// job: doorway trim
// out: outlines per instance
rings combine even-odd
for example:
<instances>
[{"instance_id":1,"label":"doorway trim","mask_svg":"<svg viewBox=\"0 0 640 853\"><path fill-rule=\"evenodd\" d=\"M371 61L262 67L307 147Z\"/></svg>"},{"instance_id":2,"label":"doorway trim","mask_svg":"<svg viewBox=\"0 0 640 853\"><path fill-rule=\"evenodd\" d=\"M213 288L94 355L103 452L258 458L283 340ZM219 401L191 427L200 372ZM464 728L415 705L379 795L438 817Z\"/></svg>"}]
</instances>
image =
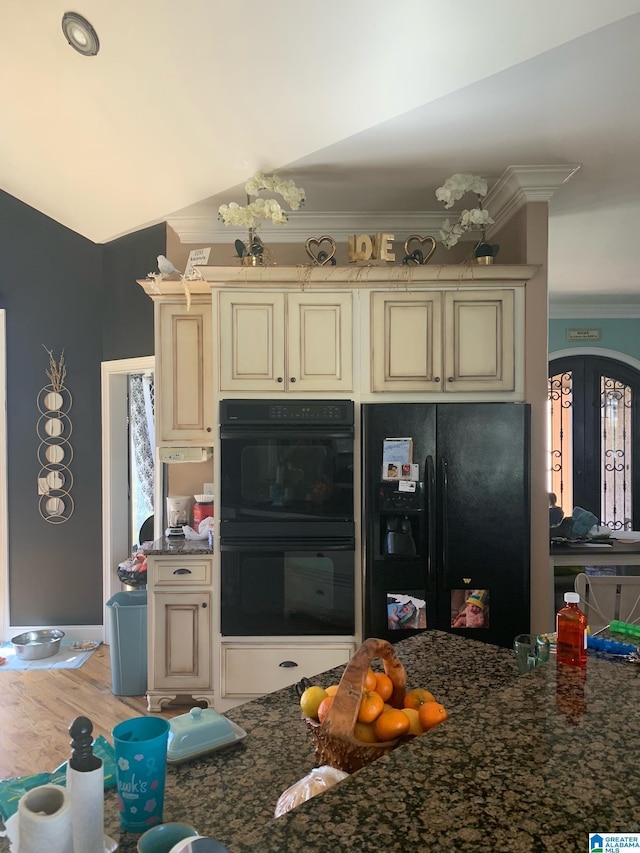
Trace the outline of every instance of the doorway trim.
<instances>
[{"instance_id":1,"label":"doorway trim","mask_svg":"<svg viewBox=\"0 0 640 853\"><path fill-rule=\"evenodd\" d=\"M6 309L0 309L0 532L0 587L0 641L7 639L6 633L10 624L9 613L9 594L10 596L8 569L8 518L7 495L7 434L6 411Z\"/></svg>"},{"instance_id":2,"label":"doorway trim","mask_svg":"<svg viewBox=\"0 0 640 853\"><path fill-rule=\"evenodd\" d=\"M129 375L155 370L155 356L101 362L102 448L102 532L103 574L103 641L109 645L109 626L106 617L106 602L123 587L116 573L117 564L130 555L131 546L129 532L129 501L121 498L128 493L128 469L127 388Z\"/></svg>"},{"instance_id":3,"label":"doorway trim","mask_svg":"<svg viewBox=\"0 0 640 853\"><path fill-rule=\"evenodd\" d=\"M640 372L640 360L619 351L596 347L572 347L550 352L548 356L548 362L558 359L575 356L594 356L611 359L627 365L635 369Z\"/></svg>"}]
</instances>

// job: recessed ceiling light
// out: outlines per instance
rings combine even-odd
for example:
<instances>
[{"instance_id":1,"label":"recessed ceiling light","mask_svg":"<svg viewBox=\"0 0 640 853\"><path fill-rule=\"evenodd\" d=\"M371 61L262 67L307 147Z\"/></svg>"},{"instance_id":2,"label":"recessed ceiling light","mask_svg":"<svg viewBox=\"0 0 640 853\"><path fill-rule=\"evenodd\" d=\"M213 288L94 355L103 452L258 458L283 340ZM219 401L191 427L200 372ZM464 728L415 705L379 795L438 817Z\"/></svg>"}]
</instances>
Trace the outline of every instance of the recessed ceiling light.
<instances>
[{"instance_id":1,"label":"recessed ceiling light","mask_svg":"<svg viewBox=\"0 0 640 853\"><path fill-rule=\"evenodd\" d=\"M89 22L82 16L74 12L67 12L63 15L62 22L62 28L65 36L68 42L75 50L84 55L89 56L93 56L97 54L99 50L99 40L95 31Z\"/></svg>"}]
</instances>

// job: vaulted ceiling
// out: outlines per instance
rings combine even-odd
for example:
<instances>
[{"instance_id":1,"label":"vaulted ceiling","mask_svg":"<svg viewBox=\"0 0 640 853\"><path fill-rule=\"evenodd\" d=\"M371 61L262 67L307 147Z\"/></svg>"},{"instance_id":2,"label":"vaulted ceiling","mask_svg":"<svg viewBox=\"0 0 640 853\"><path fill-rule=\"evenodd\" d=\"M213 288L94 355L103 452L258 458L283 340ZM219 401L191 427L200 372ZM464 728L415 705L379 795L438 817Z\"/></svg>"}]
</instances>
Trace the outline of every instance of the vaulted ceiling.
<instances>
[{"instance_id":1,"label":"vaulted ceiling","mask_svg":"<svg viewBox=\"0 0 640 853\"><path fill-rule=\"evenodd\" d=\"M242 183L259 168L292 177L307 192L306 221L347 214L380 217L401 212L431 216L439 209L434 190L453 172L467 171L487 177L490 187L510 165L581 166L550 200L549 282L552 299L561 302L640 304L635 243L640 211L640 111L637 107L640 74L640 0L542 0L528 4L504 0L459 0L447 4L430 0L356 0L311 4L294 0L217 0L111 0L82 0L73 10L89 19L100 39L99 55L85 58L71 49L62 34L61 19L69 5L58 0L32 0L1 5L0 188L95 242L105 242L150 224L192 214L203 218L214 235L222 229L215 216L219 203L243 199Z\"/></svg>"}]
</instances>

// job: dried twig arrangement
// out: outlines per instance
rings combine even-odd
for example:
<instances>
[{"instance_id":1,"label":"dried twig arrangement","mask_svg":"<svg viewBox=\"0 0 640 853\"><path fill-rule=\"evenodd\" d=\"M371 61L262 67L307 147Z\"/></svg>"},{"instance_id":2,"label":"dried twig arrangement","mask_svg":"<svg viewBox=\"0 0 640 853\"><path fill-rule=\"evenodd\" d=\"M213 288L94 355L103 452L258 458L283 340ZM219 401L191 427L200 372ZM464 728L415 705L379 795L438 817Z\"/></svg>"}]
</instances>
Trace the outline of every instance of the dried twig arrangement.
<instances>
[{"instance_id":1,"label":"dried twig arrangement","mask_svg":"<svg viewBox=\"0 0 640 853\"><path fill-rule=\"evenodd\" d=\"M60 357L59 362L56 361L51 350L48 350L43 344L43 347L49 356L49 369L45 372L51 383L51 386L54 391L60 392L64 386L64 381L66 377L66 367L64 361L64 350L62 350Z\"/></svg>"}]
</instances>

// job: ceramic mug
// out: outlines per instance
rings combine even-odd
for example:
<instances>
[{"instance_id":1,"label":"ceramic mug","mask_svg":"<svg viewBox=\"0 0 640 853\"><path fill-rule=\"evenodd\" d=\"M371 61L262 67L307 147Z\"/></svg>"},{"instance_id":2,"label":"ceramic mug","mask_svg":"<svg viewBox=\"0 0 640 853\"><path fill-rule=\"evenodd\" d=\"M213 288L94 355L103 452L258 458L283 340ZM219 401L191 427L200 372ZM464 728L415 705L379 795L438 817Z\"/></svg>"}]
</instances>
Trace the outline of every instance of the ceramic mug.
<instances>
[{"instance_id":1,"label":"ceramic mug","mask_svg":"<svg viewBox=\"0 0 640 853\"><path fill-rule=\"evenodd\" d=\"M137 843L137 853L171 853L176 847L180 843L185 840L197 837L199 832L193 827L183 823L163 823L155 826L150 829L141 836Z\"/></svg>"}]
</instances>

